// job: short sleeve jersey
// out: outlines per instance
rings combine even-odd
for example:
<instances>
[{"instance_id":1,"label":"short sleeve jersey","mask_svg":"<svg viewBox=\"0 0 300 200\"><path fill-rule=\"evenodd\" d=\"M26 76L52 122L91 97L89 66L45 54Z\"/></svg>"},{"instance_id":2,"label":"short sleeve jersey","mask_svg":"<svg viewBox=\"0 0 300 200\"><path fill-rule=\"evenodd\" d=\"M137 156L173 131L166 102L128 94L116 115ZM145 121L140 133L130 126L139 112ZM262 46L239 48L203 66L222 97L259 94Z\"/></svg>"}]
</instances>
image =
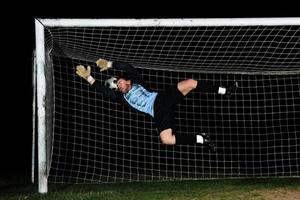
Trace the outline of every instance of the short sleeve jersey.
<instances>
[{"instance_id":1,"label":"short sleeve jersey","mask_svg":"<svg viewBox=\"0 0 300 200\"><path fill-rule=\"evenodd\" d=\"M138 84L133 84L131 89L125 94L123 94L124 99L126 100L128 104L137 110L141 112L143 112L149 114L153 117L154 115L154 102L157 95L157 92L151 92L147 91L144 87Z\"/></svg>"}]
</instances>

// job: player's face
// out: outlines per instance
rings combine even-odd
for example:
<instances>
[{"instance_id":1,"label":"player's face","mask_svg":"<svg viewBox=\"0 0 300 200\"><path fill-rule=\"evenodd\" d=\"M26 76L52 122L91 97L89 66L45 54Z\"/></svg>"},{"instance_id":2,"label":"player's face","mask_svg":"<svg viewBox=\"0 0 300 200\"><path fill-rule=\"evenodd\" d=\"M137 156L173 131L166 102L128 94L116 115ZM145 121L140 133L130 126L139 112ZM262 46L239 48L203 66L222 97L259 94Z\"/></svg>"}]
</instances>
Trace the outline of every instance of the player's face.
<instances>
[{"instance_id":1,"label":"player's face","mask_svg":"<svg viewBox=\"0 0 300 200\"><path fill-rule=\"evenodd\" d=\"M126 80L121 78L117 81L118 90L123 93L127 93L131 88L131 82L130 80Z\"/></svg>"}]
</instances>

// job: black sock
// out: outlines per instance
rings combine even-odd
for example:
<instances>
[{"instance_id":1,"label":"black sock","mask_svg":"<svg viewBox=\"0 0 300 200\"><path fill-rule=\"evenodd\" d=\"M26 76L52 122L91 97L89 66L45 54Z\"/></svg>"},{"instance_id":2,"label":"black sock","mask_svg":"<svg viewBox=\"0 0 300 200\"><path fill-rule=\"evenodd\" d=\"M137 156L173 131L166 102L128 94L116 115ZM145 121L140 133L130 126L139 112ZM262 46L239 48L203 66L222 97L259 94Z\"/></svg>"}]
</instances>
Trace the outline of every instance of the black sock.
<instances>
[{"instance_id":1,"label":"black sock","mask_svg":"<svg viewBox=\"0 0 300 200\"><path fill-rule=\"evenodd\" d=\"M219 91L219 86L216 86L211 83L212 82L202 80L200 81L198 81L196 89L197 90L201 92L216 93L220 92Z\"/></svg>"},{"instance_id":2,"label":"black sock","mask_svg":"<svg viewBox=\"0 0 300 200\"><path fill-rule=\"evenodd\" d=\"M176 145L187 144L195 144L196 142L196 135L189 135L175 134L176 141Z\"/></svg>"}]
</instances>

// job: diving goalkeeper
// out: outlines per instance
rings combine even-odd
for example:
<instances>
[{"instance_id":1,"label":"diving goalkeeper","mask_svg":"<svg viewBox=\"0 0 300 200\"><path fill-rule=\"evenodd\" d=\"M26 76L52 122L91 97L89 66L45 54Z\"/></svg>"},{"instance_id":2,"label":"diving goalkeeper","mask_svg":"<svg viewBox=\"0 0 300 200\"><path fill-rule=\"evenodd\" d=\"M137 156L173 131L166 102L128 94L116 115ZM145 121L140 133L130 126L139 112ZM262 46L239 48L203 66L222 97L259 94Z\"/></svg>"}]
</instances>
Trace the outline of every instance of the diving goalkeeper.
<instances>
[{"instance_id":1,"label":"diving goalkeeper","mask_svg":"<svg viewBox=\"0 0 300 200\"><path fill-rule=\"evenodd\" d=\"M127 76L117 78L113 77L106 81L107 85L102 85L100 82L95 80L91 75L91 67L88 65L86 69L82 64L76 67L76 73L81 77L88 81L88 82L105 96L115 101L120 101L124 104L127 105L135 110L149 115L153 118L157 128L161 142L166 145L189 144L201 144L214 151L215 146L207 134L201 133L194 135L186 135L178 134L175 130L175 126L174 113L176 105L189 93L193 90L197 90L203 92L211 92L229 96L236 91L237 87L237 82L236 82L228 88L216 86L207 82L190 79L181 81L165 90L164 92L156 92L150 89L143 80L138 71L130 64L122 62L114 62L103 59L96 60L96 64L100 69L100 71L104 71L113 68L120 70L124 70L126 72Z\"/></svg>"}]
</instances>

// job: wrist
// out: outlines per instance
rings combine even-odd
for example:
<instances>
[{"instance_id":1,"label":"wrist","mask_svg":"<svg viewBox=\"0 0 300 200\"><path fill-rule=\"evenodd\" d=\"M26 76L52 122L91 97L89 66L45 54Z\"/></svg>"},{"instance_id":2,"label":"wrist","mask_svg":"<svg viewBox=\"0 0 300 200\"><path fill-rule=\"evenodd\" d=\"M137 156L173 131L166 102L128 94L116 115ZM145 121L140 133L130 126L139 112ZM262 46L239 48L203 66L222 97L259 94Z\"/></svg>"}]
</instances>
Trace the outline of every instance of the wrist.
<instances>
[{"instance_id":1,"label":"wrist","mask_svg":"<svg viewBox=\"0 0 300 200\"><path fill-rule=\"evenodd\" d=\"M91 76L89 75L86 80L92 85L95 81L95 79Z\"/></svg>"},{"instance_id":2,"label":"wrist","mask_svg":"<svg viewBox=\"0 0 300 200\"><path fill-rule=\"evenodd\" d=\"M107 68L111 68L112 66L113 61L112 63L112 61L108 61L107 64Z\"/></svg>"}]
</instances>

